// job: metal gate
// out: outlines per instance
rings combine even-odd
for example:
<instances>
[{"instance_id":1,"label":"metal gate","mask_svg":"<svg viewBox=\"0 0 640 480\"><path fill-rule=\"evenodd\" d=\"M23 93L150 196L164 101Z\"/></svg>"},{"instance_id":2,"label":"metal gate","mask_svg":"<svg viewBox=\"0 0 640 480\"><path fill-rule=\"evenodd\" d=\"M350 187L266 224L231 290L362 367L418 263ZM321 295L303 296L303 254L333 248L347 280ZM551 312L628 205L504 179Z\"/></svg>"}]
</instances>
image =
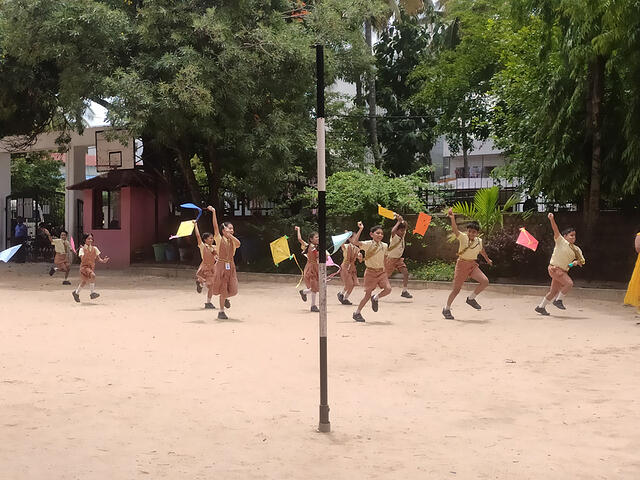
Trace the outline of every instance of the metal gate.
<instances>
[{"instance_id":1,"label":"metal gate","mask_svg":"<svg viewBox=\"0 0 640 480\"><path fill-rule=\"evenodd\" d=\"M53 250L51 246L38 239L37 234L38 225L43 221L52 235L58 235L65 225L65 198L64 193L56 192L43 192L36 191L30 192L14 193L6 197L6 219L7 245L16 245L15 230L18 217L22 217L27 228L28 240L19 255L28 261L50 261L53 257Z\"/></svg>"}]
</instances>

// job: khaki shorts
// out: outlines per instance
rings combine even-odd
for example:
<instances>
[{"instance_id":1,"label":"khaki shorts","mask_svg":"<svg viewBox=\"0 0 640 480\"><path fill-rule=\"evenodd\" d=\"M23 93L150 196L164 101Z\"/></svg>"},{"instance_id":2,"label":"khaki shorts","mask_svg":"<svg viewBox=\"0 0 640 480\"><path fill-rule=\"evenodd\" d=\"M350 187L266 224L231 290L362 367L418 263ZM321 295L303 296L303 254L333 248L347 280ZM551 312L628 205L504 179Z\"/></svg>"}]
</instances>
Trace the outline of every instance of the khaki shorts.
<instances>
[{"instance_id":1,"label":"khaki shorts","mask_svg":"<svg viewBox=\"0 0 640 480\"><path fill-rule=\"evenodd\" d=\"M383 269L376 269L366 268L364 276L364 287L365 291L369 292L373 291L377 287L383 289L387 289L391 290L391 285L390 285L386 271Z\"/></svg>"},{"instance_id":2,"label":"khaki shorts","mask_svg":"<svg viewBox=\"0 0 640 480\"><path fill-rule=\"evenodd\" d=\"M407 268L403 258L397 258L385 257L385 270L388 276L390 276L396 271L400 271Z\"/></svg>"},{"instance_id":3,"label":"khaki shorts","mask_svg":"<svg viewBox=\"0 0 640 480\"><path fill-rule=\"evenodd\" d=\"M456 263L455 268L453 284L454 288L461 288L466 280L470 278L471 274L479 267L477 262L470 260L466 260L459 258Z\"/></svg>"}]
</instances>

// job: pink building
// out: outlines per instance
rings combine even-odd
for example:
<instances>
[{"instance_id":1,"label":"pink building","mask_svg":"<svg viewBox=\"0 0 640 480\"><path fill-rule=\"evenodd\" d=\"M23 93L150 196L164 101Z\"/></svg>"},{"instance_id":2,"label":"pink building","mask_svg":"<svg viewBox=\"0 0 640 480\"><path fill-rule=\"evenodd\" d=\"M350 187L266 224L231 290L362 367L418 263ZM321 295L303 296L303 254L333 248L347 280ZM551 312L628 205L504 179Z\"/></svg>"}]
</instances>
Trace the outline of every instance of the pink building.
<instances>
[{"instance_id":1,"label":"pink building","mask_svg":"<svg viewBox=\"0 0 640 480\"><path fill-rule=\"evenodd\" d=\"M118 268L129 266L134 257L141 256L149 258L153 256L153 244L168 239L169 201L168 189L164 178L136 169L127 170L114 170L68 187L69 190L82 190L82 196L78 203L78 232L93 233L96 244L104 255L109 256L111 260L105 267Z\"/></svg>"}]
</instances>

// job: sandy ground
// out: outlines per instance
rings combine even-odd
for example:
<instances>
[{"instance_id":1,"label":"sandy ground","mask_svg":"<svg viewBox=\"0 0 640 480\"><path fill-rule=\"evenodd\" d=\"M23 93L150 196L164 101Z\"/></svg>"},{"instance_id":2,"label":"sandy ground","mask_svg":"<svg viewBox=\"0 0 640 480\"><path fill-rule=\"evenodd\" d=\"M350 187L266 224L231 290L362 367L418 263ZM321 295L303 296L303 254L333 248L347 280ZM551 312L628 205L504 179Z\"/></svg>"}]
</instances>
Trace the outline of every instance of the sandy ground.
<instances>
[{"instance_id":1,"label":"sandy ground","mask_svg":"<svg viewBox=\"0 0 640 480\"><path fill-rule=\"evenodd\" d=\"M366 325L351 321L352 308L337 305L335 282L330 287L329 332L329 400L333 433L317 433L319 393L317 316L302 303L292 285L243 284L226 321L216 320L217 311L202 310L203 297L196 294L192 282L153 277L127 278L115 272L98 272L99 299L90 302L86 290L79 305L73 302L69 287L60 286L61 279L4 263L0 267L0 475L3 480L52 479L454 479L640 479L640 325L633 311L615 304L568 297L566 313L553 309L553 317L541 318L532 311L537 297L509 298L488 292L479 297L484 310L476 312L459 300L454 306L455 322L442 319L440 313L447 291L416 291L414 301L400 299L398 290L382 302L378 314L365 309Z\"/></svg>"}]
</instances>

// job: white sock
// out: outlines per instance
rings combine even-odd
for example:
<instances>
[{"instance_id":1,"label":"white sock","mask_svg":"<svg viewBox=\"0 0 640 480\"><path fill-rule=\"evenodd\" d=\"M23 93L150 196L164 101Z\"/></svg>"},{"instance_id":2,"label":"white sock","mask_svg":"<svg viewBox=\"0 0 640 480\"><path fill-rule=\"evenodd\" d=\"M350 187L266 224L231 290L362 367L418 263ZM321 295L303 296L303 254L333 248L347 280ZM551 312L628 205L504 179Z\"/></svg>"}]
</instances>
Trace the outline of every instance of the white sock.
<instances>
[{"instance_id":1,"label":"white sock","mask_svg":"<svg viewBox=\"0 0 640 480\"><path fill-rule=\"evenodd\" d=\"M311 291L311 289L309 288L307 288L303 290L304 295L305 294L309 294Z\"/></svg>"},{"instance_id":2,"label":"white sock","mask_svg":"<svg viewBox=\"0 0 640 480\"><path fill-rule=\"evenodd\" d=\"M471 300L475 299L476 298L476 294L477 293L473 292L467 297Z\"/></svg>"},{"instance_id":3,"label":"white sock","mask_svg":"<svg viewBox=\"0 0 640 480\"><path fill-rule=\"evenodd\" d=\"M317 293L313 292L311 294L311 302L312 306L316 305L316 297Z\"/></svg>"},{"instance_id":4,"label":"white sock","mask_svg":"<svg viewBox=\"0 0 640 480\"><path fill-rule=\"evenodd\" d=\"M403 288L402 291L402 293L406 293L407 292L407 288Z\"/></svg>"},{"instance_id":5,"label":"white sock","mask_svg":"<svg viewBox=\"0 0 640 480\"><path fill-rule=\"evenodd\" d=\"M559 292L555 300L558 301L558 300L562 300L565 296L566 295L561 292Z\"/></svg>"},{"instance_id":6,"label":"white sock","mask_svg":"<svg viewBox=\"0 0 640 480\"><path fill-rule=\"evenodd\" d=\"M345 293L344 292L343 297L345 300L348 299L348 298L350 294L349 293Z\"/></svg>"},{"instance_id":7,"label":"white sock","mask_svg":"<svg viewBox=\"0 0 640 480\"><path fill-rule=\"evenodd\" d=\"M375 294L372 298L373 300L378 301L378 294Z\"/></svg>"},{"instance_id":8,"label":"white sock","mask_svg":"<svg viewBox=\"0 0 640 480\"><path fill-rule=\"evenodd\" d=\"M446 310L450 310L450 305L445 305L444 309Z\"/></svg>"},{"instance_id":9,"label":"white sock","mask_svg":"<svg viewBox=\"0 0 640 480\"><path fill-rule=\"evenodd\" d=\"M542 300L540 304L539 303L539 308L545 308L550 302L551 301L547 299L545 295Z\"/></svg>"},{"instance_id":10,"label":"white sock","mask_svg":"<svg viewBox=\"0 0 640 480\"><path fill-rule=\"evenodd\" d=\"M88 286L90 286L90 292L93 293L94 293L95 289L95 283L92 283Z\"/></svg>"},{"instance_id":11,"label":"white sock","mask_svg":"<svg viewBox=\"0 0 640 480\"><path fill-rule=\"evenodd\" d=\"M79 285L76 289L75 291L77 295L78 294L79 294L82 289L82 286Z\"/></svg>"}]
</instances>

